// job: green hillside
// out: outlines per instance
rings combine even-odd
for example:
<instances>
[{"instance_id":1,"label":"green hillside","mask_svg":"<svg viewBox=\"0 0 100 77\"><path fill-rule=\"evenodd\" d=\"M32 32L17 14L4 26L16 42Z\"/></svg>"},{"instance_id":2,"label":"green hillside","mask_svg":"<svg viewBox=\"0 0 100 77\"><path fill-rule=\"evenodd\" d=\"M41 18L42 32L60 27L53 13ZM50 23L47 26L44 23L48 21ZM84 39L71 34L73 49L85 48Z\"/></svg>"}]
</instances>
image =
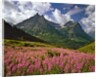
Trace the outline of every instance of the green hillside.
<instances>
[{"instance_id":1,"label":"green hillside","mask_svg":"<svg viewBox=\"0 0 100 77\"><path fill-rule=\"evenodd\" d=\"M94 42L90 44L78 49L80 52L91 53L95 53L95 42Z\"/></svg>"},{"instance_id":2,"label":"green hillside","mask_svg":"<svg viewBox=\"0 0 100 77\"><path fill-rule=\"evenodd\" d=\"M34 42L24 41L10 40L6 39L4 41L4 45L7 46L13 46L13 47L17 46L22 47L20 46L31 47L52 47L54 46L47 44L38 42Z\"/></svg>"}]
</instances>

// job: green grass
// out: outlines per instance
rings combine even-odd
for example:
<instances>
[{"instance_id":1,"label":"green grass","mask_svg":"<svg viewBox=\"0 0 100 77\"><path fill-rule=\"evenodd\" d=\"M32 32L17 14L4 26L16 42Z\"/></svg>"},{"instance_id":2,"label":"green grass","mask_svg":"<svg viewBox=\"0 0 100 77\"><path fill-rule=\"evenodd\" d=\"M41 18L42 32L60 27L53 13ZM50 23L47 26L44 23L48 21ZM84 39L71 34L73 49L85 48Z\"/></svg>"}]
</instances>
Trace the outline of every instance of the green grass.
<instances>
[{"instance_id":1,"label":"green grass","mask_svg":"<svg viewBox=\"0 0 100 77\"><path fill-rule=\"evenodd\" d=\"M95 42L94 42L90 44L78 49L80 52L91 53L95 53Z\"/></svg>"},{"instance_id":2,"label":"green grass","mask_svg":"<svg viewBox=\"0 0 100 77\"><path fill-rule=\"evenodd\" d=\"M4 41L4 45L7 46L18 46L31 47L54 47L51 45L47 44L38 42L34 42L24 41L12 40L5 39Z\"/></svg>"}]
</instances>

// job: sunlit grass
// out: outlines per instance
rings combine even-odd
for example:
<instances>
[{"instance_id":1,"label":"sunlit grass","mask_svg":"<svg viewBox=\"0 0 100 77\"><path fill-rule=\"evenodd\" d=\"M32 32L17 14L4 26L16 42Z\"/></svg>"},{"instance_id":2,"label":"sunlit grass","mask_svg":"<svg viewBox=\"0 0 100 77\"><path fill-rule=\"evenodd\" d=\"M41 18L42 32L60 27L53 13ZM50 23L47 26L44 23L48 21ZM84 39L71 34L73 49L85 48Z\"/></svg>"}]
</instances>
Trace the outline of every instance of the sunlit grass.
<instances>
[{"instance_id":1,"label":"sunlit grass","mask_svg":"<svg viewBox=\"0 0 100 77\"><path fill-rule=\"evenodd\" d=\"M94 42L90 44L78 49L80 52L89 53L95 53L95 42Z\"/></svg>"}]
</instances>

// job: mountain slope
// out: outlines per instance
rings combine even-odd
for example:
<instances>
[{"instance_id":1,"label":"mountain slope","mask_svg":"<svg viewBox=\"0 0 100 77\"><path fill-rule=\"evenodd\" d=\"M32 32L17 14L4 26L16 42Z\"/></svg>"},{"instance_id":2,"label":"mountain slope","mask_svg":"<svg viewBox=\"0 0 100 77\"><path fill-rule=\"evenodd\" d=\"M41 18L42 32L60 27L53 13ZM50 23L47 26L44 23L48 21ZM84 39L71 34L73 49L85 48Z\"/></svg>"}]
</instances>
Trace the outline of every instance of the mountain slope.
<instances>
[{"instance_id":1,"label":"mountain slope","mask_svg":"<svg viewBox=\"0 0 100 77\"><path fill-rule=\"evenodd\" d=\"M17 40L29 41L42 42L46 42L42 40L28 34L23 31L22 30L15 27L12 27L11 25L4 21L4 39L8 39Z\"/></svg>"},{"instance_id":2,"label":"mountain slope","mask_svg":"<svg viewBox=\"0 0 100 77\"><path fill-rule=\"evenodd\" d=\"M93 40L89 35L85 33L80 24L76 22L74 22L70 21L63 26L65 27L61 29L65 32L63 33L67 33L67 37L70 39L81 38L82 40L82 38L86 40L90 40L88 41Z\"/></svg>"},{"instance_id":3,"label":"mountain slope","mask_svg":"<svg viewBox=\"0 0 100 77\"><path fill-rule=\"evenodd\" d=\"M55 28L58 28L54 26L56 25L57 27L57 24L49 22L50 21L45 20L43 16L39 16L38 14L33 17L27 20L23 21L23 22L16 25L17 27L32 35L38 37L42 39L45 39L46 41L55 43L62 40L59 40L65 38L65 37L60 31Z\"/></svg>"},{"instance_id":4,"label":"mountain slope","mask_svg":"<svg viewBox=\"0 0 100 77\"><path fill-rule=\"evenodd\" d=\"M69 22L65 24L63 28L61 30L63 33L64 34L68 37L67 38L65 42L67 42L68 47L71 48L72 47L76 49L77 48L79 48L88 44L94 40L89 36L89 35L85 33L80 24L76 22L69 21Z\"/></svg>"},{"instance_id":5,"label":"mountain slope","mask_svg":"<svg viewBox=\"0 0 100 77\"><path fill-rule=\"evenodd\" d=\"M43 16L39 16L37 13L34 17L31 17L31 18L24 21L16 25L16 27L20 28L21 29L29 34L33 36L35 36L49 42L54 45L58 46L59 47L63 47L72 48L76 49L85 45L91 42L92 40L92 38L84 32L80 25L81 24L79 24L76 22L69 22L64 25L64 28L62 28L57 24L47 21Z\"/></svg>"}]
</instances>

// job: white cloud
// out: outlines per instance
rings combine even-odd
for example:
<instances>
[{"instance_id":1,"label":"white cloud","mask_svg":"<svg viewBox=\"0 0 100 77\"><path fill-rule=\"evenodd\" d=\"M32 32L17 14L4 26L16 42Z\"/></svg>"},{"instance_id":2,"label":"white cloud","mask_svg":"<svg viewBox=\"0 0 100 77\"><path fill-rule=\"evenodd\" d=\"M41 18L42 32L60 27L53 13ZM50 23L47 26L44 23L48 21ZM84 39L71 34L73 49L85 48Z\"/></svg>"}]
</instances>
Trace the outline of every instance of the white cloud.
<instances>
[{"instance_id":1,"label":"white cloud","mask_svg":"<svg viewBox=\"0 0 100 77\"><path fill-rule=\"evenodd\" d=\"M87 7L86 10L86 14L89 14L87 15L92 14L90 13L95 11L95 6L91 5Z\"/></svg>"},{"instance_id":2,"label":"white cloud","mask_svg":"<svg viewBox=\"0 0 100 77\"><path fill-rule=\"evenodd\" d=\"M69 21L73 21L73 19L71 19L71 15L66 13L67 14L62 14L60 10L56 9L54 9L52 8L50 3L44 2L36 2L22 1L17 1L16 5L13 1L9 0L10 1L4 1L5 7L3 10L4 15L4 19L9 22L15 24L16 24L30 17L35 15L37 13L41 14L39 15L44 15L45 19L46 19L52 22L57 23L61 25L63 25ZM52 14L51 15L47 14L49 15L45 14L45 13L49 12L50 10ZM75 9L77 9L80 7L75 6ZM13 19L13 23L12 21Z\"/></svg>"},{"instance_id":3,"label":"white cloud","mask_svg":"<svg viewBox=\"0 0 100 77\"><path fill-rule=\"evenodd\" d=\"M53 13L53 15L58 23L62 25L64 24L66 20L65 21L64 16L65 15L61 14L60 10L56 9L55 10Z\"/></svg>"},{"instance_id":4,"label":"white cloud","mask_svg":"<svg viewBox=\"0 0 100 77\"><path fill-rule=\"evenodd\" d=\"M60 10L56 9L52 12L52 15L50 16L47 15L43 16L48 20L59 24L62 26L69 21L73 21L73 19L71 19L70 15L66 14L62 14Z\"/></svg>"},{"instance_id":5,"label":"white cloud","mask_svg":"<svg viewBox=\"0 0 100 77\"><path fill-rule=\"evenodd\" d=\"M49 21L52 22L57 23L57 22L54 16L52 15L44 15L44 18Z\"/></svg>"},{"instance_id":6,"label":"white cloud","mask_svg":"<svg viewBox=\"0 0 100 77\"><path fill-rule=\"evenodd\" d=\"M10 0L9 1L5 0L7 1L4 1L4 6L3 11L4 15L4 19L10 23L16 24L30 17L35 15L36 13L40 13L38 14L42 15L51 10L52 10L51 5L50 3L42 2L41 3L37 2L37 3L25 1L18 1L17 5L16 3L15 5L14 2ZM14 22L11 21L12 19L13 21Z\"/></svg>"},{"instance_id":7,"label":"white cloud","mask_svg":"<svg viewBox=\"0 0 100 77\"><path fill-rule=\"evenodd\" d=\"M80 7L76 6L74 6L74 8L67 12L67 14L72 15L76 14L77 13L81 12L85 9L81 9Z\"/></svg>"},{"instance_id":8,"label":"white cloud","mask_svg":"<svg viewBox=\"0 0 100 77\"><path fill-rule=\"evenodd\" d=\"M82 25L83 23L83 28L85 31L86 32L89 34L90 33L95 33L95 6L93 5L91 5L86 8L86 13L88 16L83 18L81 21Z\"/></svg>"},{"instance_id":9,"label":"white cloud","mask_svg":"<svg viewBox=\"0 0 100 77\"><path fill-rule=\"evenodd\" d=\"M29 11L33 10L37 12L41 15L42 15L51 10L51 4L46 2L31 2L23 1L19 1L20 6L17 6L23 11L29 10Z\"/></svg>"},{"instance_id":10,"label":"white cloud","mask_svg":"<svg viewBox=\"0 0 100 77\"><path fill-rule=\"evenodd\" d=\"M44 2L40 3L39 2L35 3L31 3L33 4L33 9L39 13L41 15L42 15L51 10L53 10L51 8L51 4L49 3Z\"/></svg>"},{"instance_id":11,"label":"white cloud","mask_svg":"<svg viewBox=\"0 0 100 77\"><path fill-rule=\"evenodd\" d=\"M43 16L48 20L52 22L57 23L61 25L63 25L69 21L71 20L72 22L71 16L66 13L67 14L62 14L60 10L56 9L54 9L52 8L50 3L44 2L36 2L22 1L17 1L16 5L13 1L9 0L10 1L4 1L4 6L5 6L3 10L4 15L4 19L10 23L16 24L26 19L31 17L32 16L33 16L37 13L41 15L45 15ZM52 13L52 15L48 15L44 13L48 12L51 11Z\"/></svg>"}]
</instances>

